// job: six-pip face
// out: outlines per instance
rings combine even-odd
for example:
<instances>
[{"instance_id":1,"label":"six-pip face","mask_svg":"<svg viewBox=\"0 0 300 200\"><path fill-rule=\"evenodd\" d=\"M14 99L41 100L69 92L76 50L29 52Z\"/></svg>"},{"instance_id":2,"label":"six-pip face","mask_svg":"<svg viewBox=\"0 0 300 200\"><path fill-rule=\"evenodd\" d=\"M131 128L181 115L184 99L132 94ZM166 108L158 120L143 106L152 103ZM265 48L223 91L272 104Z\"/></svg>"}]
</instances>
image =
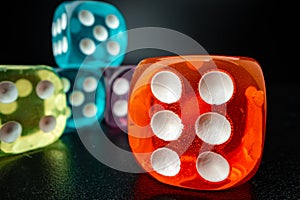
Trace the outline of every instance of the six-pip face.
<instances>
[{"instance_id":1,"label":"six-pip face","mask_svg":"<svg viewBox=\"0 0 300 200\"><path fill-rule=\"evenodd\" d=\"M144 170L148 172L155 178L164 183L181 187L204 190L216 190L229 188L243 183L253 176L258 168L262 155L265 131L266 113L266 93L263 75L259 64L253 59L241 57L211 56L192 56L182 56L151 58L141 61L137 67L132 79L129 97L128 132L130 146L138 162Z\"/></svg>"}]
</instances>

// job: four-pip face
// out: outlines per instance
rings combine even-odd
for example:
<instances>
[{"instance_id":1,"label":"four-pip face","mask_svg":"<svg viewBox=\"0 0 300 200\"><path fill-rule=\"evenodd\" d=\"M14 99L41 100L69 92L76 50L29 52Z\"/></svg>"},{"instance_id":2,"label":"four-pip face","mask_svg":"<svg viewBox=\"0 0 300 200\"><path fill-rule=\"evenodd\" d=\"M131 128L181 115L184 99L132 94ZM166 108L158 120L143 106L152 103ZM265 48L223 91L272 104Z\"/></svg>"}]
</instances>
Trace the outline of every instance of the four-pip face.
<instances>
[{"instance_id":1,"label":"four-pip face","mask_svg":"<svg viewBox=\"0 0 300 200\"><path fill-rule=\"evenodd\" d=\"M63 85L61 80L54 70L50 67L46 66L0 66L0 157L2 153L9 153L13 154L20 153L46 146L57 140L62 134L65 128L66 120L66 96L63 90Z\"/></svg>"},{"instance_id":2,"label":"four-pip face","mask_svg":"<svg viewBox=\"0 0 300 200\"><path fill-rule=\"evenodd\" d=\"M64 91L67 97L68 113L67 127L73 129L77 128L81 128L89 126L102 120L104 114L106 94L105 93L105 88L103 82L103 78L99 78L101 74L99 69L99 71L79 69L56 69L61 78L64 85Z\"/></svg>"},{"instance_id":3,"label":"four-pip face","mask_svg":"<svg viewBox=\"0 0 300 200\"><path fill-rule=\"evenodd\" d=\"M133 153L141 167L155 178L164 183L181 187L204 190L218 190L232 187L243 183L253 176L257 170L262 156L265 132L266 114L266 93L263 75L259 65L254 59L239 57L211 56L176 56L172 57L149 58L141 61L135 71L131 83L129 98L128 127L129 142Z\"/></svg>"},{"instance_id":4,"label":"four-pip face","mask_svg":"<svg viewBox=\"0 0 300 200\"><path fill-rule=\"evenodd\" d=\"M120 11L114 6L104 2L92 1L71 1L60 4L55 11L52 26L52 33L53 55L58 66L62 68L79 68L82 64L86 67L95 68L108 66L118 66L123 62L124 56L127 46L127 37L125 20Z\"/></svg>"}]
</instances>

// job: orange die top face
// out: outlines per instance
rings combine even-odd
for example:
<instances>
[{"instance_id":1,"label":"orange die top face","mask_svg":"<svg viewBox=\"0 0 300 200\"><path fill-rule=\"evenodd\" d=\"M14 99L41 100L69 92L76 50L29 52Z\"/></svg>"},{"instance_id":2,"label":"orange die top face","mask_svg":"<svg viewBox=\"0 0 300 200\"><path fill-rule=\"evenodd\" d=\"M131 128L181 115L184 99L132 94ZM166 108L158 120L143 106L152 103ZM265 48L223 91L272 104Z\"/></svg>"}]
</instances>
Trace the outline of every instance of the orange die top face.
<instances>
[{"instance_id":1,"label":"orange die top face","mask_svg":"<svg viewBox=\"0 0 300 200\"><path fill-rule=\"evenodd\" d=\"M191 56L162 57L146 59L140 62L132 78L129 98L128 131L130 146L138 162L144 170L148 172L155 178L164 183L181 187L203 190L219 190L229 188L243 183L251 178L256 173L262 156L266 121L266 90L263 75L259 64L253 59L241 57L209 56Z\"/></svg>"}]
</instances>

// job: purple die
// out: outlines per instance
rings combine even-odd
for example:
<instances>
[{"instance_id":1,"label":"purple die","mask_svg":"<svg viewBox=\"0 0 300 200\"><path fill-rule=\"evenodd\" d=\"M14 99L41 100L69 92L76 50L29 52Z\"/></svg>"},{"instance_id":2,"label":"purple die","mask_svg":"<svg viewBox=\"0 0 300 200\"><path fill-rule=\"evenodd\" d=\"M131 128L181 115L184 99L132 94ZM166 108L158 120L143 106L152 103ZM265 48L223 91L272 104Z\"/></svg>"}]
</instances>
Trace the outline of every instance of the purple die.
<instances>
[{"instance_id":1,"label":"purple die","mask_svg":"<svg viewBox=\"0 0 300 200\"><path fill-rule=\"evenodd\" d=\"M125 132L127 129L127 117L128 95L130 87L130 83L133 73L135 69L135 66L125 65L117 68L113 67L109 67L105 69L104 74L104 79L106 87L106 108L104 116L105 121L109 126L114 127L118 127Z\"/></svg>"}]
</instances>

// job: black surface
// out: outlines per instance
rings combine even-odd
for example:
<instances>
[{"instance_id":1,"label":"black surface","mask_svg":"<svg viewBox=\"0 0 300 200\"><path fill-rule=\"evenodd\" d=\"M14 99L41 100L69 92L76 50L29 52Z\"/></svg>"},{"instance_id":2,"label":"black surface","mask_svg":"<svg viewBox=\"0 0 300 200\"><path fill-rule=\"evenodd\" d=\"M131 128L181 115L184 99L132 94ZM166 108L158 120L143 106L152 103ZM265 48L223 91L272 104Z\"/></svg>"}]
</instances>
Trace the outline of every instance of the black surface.
<instances>
[{"instance_id":1,"label":"black surface","mask_svg":"<svg viewBox=\"0 0 300 200\"><path fill-rule=\"evenodd\" d=\"M160 183L146 174L127 173L115 170L103 164L97 160L86 150L78 136L77 132L71 132L65 135L57 142L45 148L28 153L4 158L0 158L0 183L1 199L300 199L300 175L299 130L299 106L298 101L300 94L294 92L299 88L289 85L278 85L268 91L268 114L266 138L263 158L259 170L251 180L238 187L224 191L206 192L196 191L177 188ZM124 149L128 149L127 137L123 134L112 133L110 128L106 133L108 138L113 142ZM293 95L283 97L280 91L284 91ZM119 159L113 157L110 159Z\"/></svg>"},{"instance_id":2,"label":"black surface","mask_svg":"<svg viewBox=\"0 0 300 200\"><path fill-rule=\"evenodd\" d=\"M253 57L260 62L266 78L268 103L267 128L264 153L261 165L256 175L247 183L237 188L218 192L204 192L179 189L159 183L145 174L134 174L121 172L110 168L104 165L91 156L82 144L76 132L64 135L59 141L49 147L28 153L4 158L0 158L0 199L300 199L300 165L299 137L300 133L299 82L299 74L294 71L298 68L297 56L298 50L292 50L297 43L298 37L295 30L299 23L296 16L298 12L297 7L288 1L235 0L221 1L217 0L203 1L181 0L167 1L156 0L148 1L129 1L108 1L116 5L123 13L126 18L129 29L138 27L151 26L170 28L181 32L193 38L206 48L210 54L239 55ZM10 1L0 8L1 35L0 64L44 64L52 66L56 65L52 56L50 27L52 23L52 15L57 5L63 1L53 0L33 0L31 1ZM125 64L135 64L142 58L160 54L162 52L146 51L133 53L126 56ZM109 138L124 148L128 148L126 137L114 135Z\"/></svg>"}]
</instances>

